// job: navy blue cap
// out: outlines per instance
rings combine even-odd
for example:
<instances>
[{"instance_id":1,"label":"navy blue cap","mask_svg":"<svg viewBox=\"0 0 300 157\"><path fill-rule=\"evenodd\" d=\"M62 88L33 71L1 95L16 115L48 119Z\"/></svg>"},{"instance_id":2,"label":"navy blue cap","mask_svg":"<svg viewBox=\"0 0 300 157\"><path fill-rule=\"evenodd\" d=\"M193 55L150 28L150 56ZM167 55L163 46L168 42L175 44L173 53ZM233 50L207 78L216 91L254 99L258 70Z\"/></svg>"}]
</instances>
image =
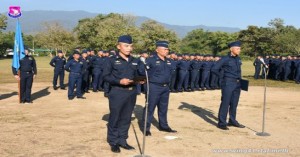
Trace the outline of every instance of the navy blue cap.
<instances>
[{"instance_id":1,"label":"navy blue cap","mask_svg":"<svg viewBox=\"0 0 300 157\"><path fill-rule=\"evenodd\" d=\"M157 41L156 43L156 47L163 47L168 48L169 43L166 41Z\"/></svg>"},{"instance_id":2,"label":"navy blue cap","mask_svg":"<svg viewBox=\"0 0 300 157\"><path fill-rule=\"evenodd\" d=\"M28 50L29 52L29 48L26 46L24 46L24 50Z\"/></svg>"},{"instance_id":3,"label":"navy blue cap","mask_svg":"<svg viewBox=\"0 0 300 157\"><path fill-rule=\"evenodd\" d=\"M173 51L168 54L177 54Z\"/></svg>"},{"instance_id":4,"label":"navy blue cap","mask_svg":"<svg viewBox=\"0 0 300 157\"><path fill-rule=\"evenodd\" d=\"M57 53L62 53L62 50L57 50Z\"/></svg>"},{"instance_id":5,"label":"navy blue cap","mask_svg":"<svg viewBox=\"0 0 300 157\"><path fill-rule=\"evenodd\" d=\"M182 55L180 54L176 55L179 57L182 57Z\"/></svg>"},{"instance_id":6,"label":"navy blue cap","mask_svg":"<svg viewBox=\"0 0 300 157\"><path fill-rule=\"evenodd\" d=\"M239 41L234 41L236 42L232 42L228 44L229 49L230 48L233 47L241 47L241 44L243 44Z\"/></svg>"},{"instance_id":7,"label":"navy blue cap","mask_svg":"<svg viewBox=\"0 0 300 157\"><path fill-rule=\"evenodd\" d=\"M85 49L81 51L83 52L81 53L87 53L89 51Z\"/></svg>"},{"instance_id":8,"label":"navy blue cap","mask_svg":"<svg viewBox=\"0 0 300 157\"><path fill-rule=\"evenodd\" d=\"M73 52L73 56L75 54L79 54L80 56L80 53L76 50L74 50Z\"/></svg>"},{"instance_id":9,"label":"navy blue cap","mask_svg":"<svg viewBox=\"0 0 300 157\"><path fill-rule=\"evenodd\" d=\"M127 43L128 44L132 44L132 37L129 35L123 35L118 38L118 42Z\"/></svg>"}]
</instances>

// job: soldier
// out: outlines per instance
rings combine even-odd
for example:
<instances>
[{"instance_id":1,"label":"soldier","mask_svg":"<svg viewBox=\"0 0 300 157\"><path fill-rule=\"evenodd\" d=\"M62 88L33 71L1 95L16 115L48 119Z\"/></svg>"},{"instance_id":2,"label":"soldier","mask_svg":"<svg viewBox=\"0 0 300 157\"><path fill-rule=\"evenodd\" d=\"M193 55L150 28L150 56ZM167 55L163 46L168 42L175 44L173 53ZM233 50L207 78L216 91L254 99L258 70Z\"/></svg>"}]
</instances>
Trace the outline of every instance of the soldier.
<instances>
[{"instance_id":1,"label":"soldier","mask_svg":"<svg viewBox=\"0 0 300 157\"><path fill-rule=\"evenodd\" d=\"M232 126L240 128L244 128L245 126L239 123L236 119L236 113L240 95L241 87L240 81L241 79L241 64L242 64L241 60L239 56L241 49L241 42L237 41L233 42L228 45L230 48L230 52L228 56L224 57L213 67L212 72L213 72L219 76L221 76L220 71L221 67L224 71L222 86L222 91L221 104L219 110L218 121L219 119L217 127L223 130L228 130L230 129L226 126ZM229 109L229 123L226 122L228 111Z\"/></svg>"},{"instance_id":2,"label":"soldier","mask_svg":"<svg viewBox=\"0 0 300 157\"><path fill-rule=\"evenodd\" d=\"M87 59L88 53L87 53L88 51L87 50L83 50L81 56L80 60L83 62L82 78L82 86L81 91L84 93L89 93L88 88L89 88L88 81L89 74L90 62L88 58Z\"/></svg>"},{"instance_id":3,"label":"soldier","mask_svg":"<svg viewBox=\"0 0 300 157\"><path fill-rule=\"evenodd\" d=\"M66 60L62 51L60 50L59 50L57 51L58 55L51 60L49 64L53 67L54 67L54 71L53 84L53 89L56 90L59 88L55 85L57 85L57 80L59 76L60 84L60 88L63 90L65 90L64 81L64 77L65 73L64 71L64 67L66 63Z\"/></svg>"},{"instance_id":4,"label":"soldier","mask_svg":"<svg viewBox=\"0 0 300 157\"><path fill-rule=\"evenodd\" d=\"M111 147L111 151L115 153L119 153L121 147L127 150L136 149L127 143L128 134L129 126L130 128L131 117L136 101L137 96L135 83L133 80L138 74L137 70L139 61L131 56L132 49L132 37L128 35L123 35L118 38L118 43L117 48L119 49L119 53L115 56L108 58L103 72L103 76L104 80L108 82L111 86L111 90L108 95L109 103L109 110L110 110L107 135L107 141Z\"/></svg>"},{"instance_id":5,"label":"soldier","mask_svg":"<svg viewBox=\"0 0 300 157\"><path fill-rule=\"evenodd\" d=\"M141 51L140 53L140 57L139 58L140 62L142 61L140 60L146 60L148 58L148 54L147 51ZM137 84L137 93L139 96L142 92L144 88L143 89L144 86L140 84ZM138 64L143 64L141 63Z\"/></svg>"},{"instance_id":6,"label":"soldier","mask_svg":"<svg viewBox=\"0 0 300 157\"><path fill-rule=\"evenodd\" d=\"M31 98L31 92L33 80L36 77L37 73L36 62L34 58L30 55L29 56L29 51L26 47L25 50L25 57L23 58L19 61L20 65L20 76L19 78L18 71L13 67L12 66L12 71L14 75L14 77L18 80L20 80L20 89L21 103L23 103L27 104L32 103Z\"/></svg>"},{"instance_id":7,"label":"soldier","mask_svg":"<svg viewBox=\"0 0 300 157\"><path fill-rule=\"evenodd\" d=\"M191 82L190 83L191 91L199 90L199 80L200 70L202 65L200 61L199 60L199 55L192 55L191 58L191 80L190 78Z\"/></svg>"},{"instance_id":8,"label":"soldier","mask_svg":"<svg viewBox=\"0 0 300 157\"><path fill-rule=\"evenodd\" d=\"M74 59L72 59L66 63L65 70L71 73L69 74L68 91L68 98L69 100L73 100L75 96L74 95L74 89L76 85L76 95L78 99L86 99L83 95L81 90L82 82L82 76L84 68L83 66L84 66L82 61L80 61L80 54L79 52L75 50L72 57Z\"/></svg>"},{"instance_id":9,"label":"soldier","mask_svg":"<svg viewBox=\"0 0 300 157\"><path fill-rule=\"evenodd\" d=\"M218 75L214 74L216 73L211 73L211 89L213 89L213 90L218 88L220 86L218 84L219 80ZM213 65L214 67L216 63L220 60L219 56L215 56L213 60L212 69L213 67Z\"/></svg>"},{"instance_id":10,"label":"soldier","mask_svg":"<svg viewBox=\"0 0 300 157\"><path fill-rule=\"evenodd\" d=\"M103 80L102 76L104 61L104 55L103 50L99 50L96 57L94 58L92 63L93 67L93 92L102 91L103 91Z\"/></svg>"},{"instance_id":11,"label":"soldier","mask_svg":"<svg viewBox=\"0 0 300 157\"><path fill-rule=\"evenodd\" d=\"M300 56L298 56L298 58L295 63L296 70L295 81L297 84L300 84Z\"/></svg>"},{"instance_id":12,"label":"soldier","mask_svg":"<svg viewBox=\"0 0 300 157\"><path fill-rule=\"evenodd\" d=\"M163 131L173 133L178 132L170 128L168 124L167 117L168 106L169 100L170 91L169 87L170 79L172 71L170 59L167 59L166 57L168 53L168 41L156 41L156 50L157 54L154 55L146 60L147 67L149 67L148 71L149 75L149 89L148 108L148 112L146 113L144 108L143 118L145 117L144 114L148 114L146 129L146 136L151 136L150 128L156 106L158 107L158 111L159 127L160 131ZM145 66L140 66L140 73L144 73Z\"/></svg>"},{"instance_id":13,"label":"soldier","mask_svg":"<svg viewBox=\"0 0 300 157\"><path fill-rule=\"evenodd\" d=\"M179 63L177 59L177 56L175 52L170 52L170 58L172 69L170 84L169 83L170 90L172 93L176 93L177 92L176 88L177 89L176 85L177 79L177 75L178 63Z\"/></svg>"},{"instance_id":14,"label":"soldier","mask_svg":"<svg viewBox=\"0 0 300 157\"><path fill-rule=\"evenodd\" d=\"M209 84L210 80L210 74L211 68L213 64L211 61L211 55L206 55L204 58L204 62L202 66L202 73L201 84L200 86L202 90L207 90L205 89L209 90L211 89Z\"/></svg>"},{"instance_id":15,"label":"soldier","mask_svg":"<svg viewBox=\"0 0 300 157\"><path fill-rule=\"evenodd\" d=\"M283 81L287 81L289 78L290 73L291 75L292 68L291 70L292 66L292 59L290 55L288 56L287 57L287 58L284 65L283 64L284 68L284 74Z\"/></svg>"},{"instance_id":16,"label":"soldier","mask_svg":"<svg viewBox=\"0 0 300 157\"><path fill-rule=\"evenodd\" d=\"M178 66L179 73L178 74L178 80L177 87L178 92L183 92L183 88L182 90L183 87L185 91L189 91L188 89L189 75L190 65L189 56L188 54L184 54L183 59L179 61Z\"/></svg>"},{"instance_id":17,"label":"soldier","mask_svg":"<svg viewBox=\"0 0 300 157\"><path fill-rule=\"evenodd\" d=\"M262 65L261 58L262 58L259 54L253 63L253 66L255 66L255 70L254 79L259 79L259 75L261 71L261 67Z\"/></svg>"}]
</instances>

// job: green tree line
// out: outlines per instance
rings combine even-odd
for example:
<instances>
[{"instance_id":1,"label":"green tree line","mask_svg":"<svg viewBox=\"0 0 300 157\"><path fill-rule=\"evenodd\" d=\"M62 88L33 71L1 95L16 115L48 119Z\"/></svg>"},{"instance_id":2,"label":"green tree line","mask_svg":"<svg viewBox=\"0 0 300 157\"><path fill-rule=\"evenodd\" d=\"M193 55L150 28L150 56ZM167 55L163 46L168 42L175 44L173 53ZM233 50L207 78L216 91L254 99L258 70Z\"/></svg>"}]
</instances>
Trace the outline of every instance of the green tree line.
<instances>
[{"instance_id":1,"label":"green tree line","mask_svg":"<svg viewBox=\"0 0 300 157\"><path fill-rule=\"evenodd\" d=\"M34 42L35 48L47 48L55 51L59 49L69 52L76 47L91 48L97 50L102 49L106 50L115 49L117 36L125 34L133 35L135 51L137 53L143 50L154 51L156 40L166 40L170 42L170 50L181 53L195 53L206 54L223 55L227 53L228 49L227 44L232 41L239 40L243 42L243 55L253 57L257 55L275 54L289 54L300 55L300 29L291 26L285 25L283 20L278 18L272 20L268 23L268 27L248 26L248 28L235 33L219 32L211 32L201 29L196 29L190 32L182 39L178 38L175 32L167 29L157 22L152 20L146 21L139 26L135 26L135 17L130 15L124 15L112 13L107 15L100 14L93 18L89 18L81 19L72 32L65 29L58 23L44 23L45 30L34 35L23 35L24 43L31 48ZM7 25L6 20L6 16L0 14L0 51L2 52L7 48L13 48L14 32L3 33Z\"/></svg>"}]
</instances>

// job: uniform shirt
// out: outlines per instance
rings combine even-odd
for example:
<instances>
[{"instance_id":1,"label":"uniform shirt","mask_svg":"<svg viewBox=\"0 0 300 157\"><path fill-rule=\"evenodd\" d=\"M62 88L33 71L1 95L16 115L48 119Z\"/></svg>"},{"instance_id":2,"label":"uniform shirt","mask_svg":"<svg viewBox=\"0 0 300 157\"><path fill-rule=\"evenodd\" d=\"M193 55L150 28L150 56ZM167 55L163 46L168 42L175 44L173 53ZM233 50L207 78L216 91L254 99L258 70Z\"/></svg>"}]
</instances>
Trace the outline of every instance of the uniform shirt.
<instances>
[{"instance_id":1,"label":"uniform shirt","mask_svg":"<svg viewBox=\"0 0 300 157\"><path fill-rule=\"evenodd\" d=\"M82 72L84 73L88 71L90 67L90 61L87 57L85 60L82 56L80 59L80 60L83 64L83 68Z\"/></svg>"},{"instance_id":2,"label":"uniform shirt","mask_svg":"<svg viewBox=\"0 0 300 157\"><path fill-rule=\"evenodd\" d=\"M63 57L59 57L58 56L54 57L50 62L50 65L53 67L55 67L55 69L64 69L64 65L66 64L66 59Z\"/></svg>"},{"instance_id":3,"label":"uniform shirt","mask_svg":"<svg viewBox=\"0 0 300 157\"><path fill-rule=\"evenodd\" d=\"M171 59L170 58L171 65L171 69L174 71L176 71L177 70L179 61Z\"/></svg>"},{"instance_id":4,"label":"uniform shirt","mask_svg":"<svg viewBox=\"0 0 300 157\"><path fill-rule=\"evenodd\" d=\"M66 65L65 66L65 70L69 72L78 73L83 74L84 70L83 65L84 67L83 63L84 64L83 62L79 60L77 62L75 59L71 59L73 60L68 61Z\"/></svg>"},{"instance_id":5,"label":"uniform shirt","mask_svg":"<svg viewBox=\"0 0 300 157\"><path fill-rule=\"evenodd\" d=\"M253 65L257 67L261 67L262 63L260 60L261 59L256 58L254 62L253 61Z\"/></svg>"},{"instance_id":6,"label":"uniform shirt","mask_svg":"<svg viewBox=\"0 0 300 157\"><path fill-rule=\"evenodd\" d=\"M134 58L131 56L128 57L128 61L127 61L124 59L118 54L117 55L107 58L107 61L105 61L105 67L103 70L103 74L104 81L108 82L109 83L113 86L120 86L120 80L126 78L132 80L133 80L134 77L138 76L138 64L139 60Z\"/></svg>"},{"instance_id":7,"label":"uniform shirt","mask_svg":"<svg viewBox=\"0 0 300 157\"><path fill-rule=\"evenodd\" d=\"M179 70L190 70L190 61L186 60L181 60L180 62L179 60L178 66Z\"/></svg>"},{"instance_id":8,"label":"uniform shirt","mask_svg":"<svg viewBox=\"0 0 300 157\"><path fill-rule=\"evenodd\" d=\"M191 60L191 65L190 65L192 70L200 70L202 65L198 60L193 60L192 62Z\"/></svg>"},{"instance_id":9,"label":"uniform shirt","mask_svg":"<svg viewBox=\"0 0 300 157\"><path fill-rule=\"evenodd\" d=\"M210 71L213 65L213 62L211 61L204 61L202 65L202 68L206 71Z\"/></svg>"},{"instance_id":10,"label":"uniform shirt","mask_svg":"<svg viewBox=\"0 0 300 157\"><path fill-rule=\"evenodd\" d=\"M106 57L101 57L97 56L93 58L93 63L92 61L93 67L94 69L98 69L103 70L104 63L106 59Z\"/></svg>"},{"instance_id":11,"label":"uniform shirt","mask_svg":"<svg viewBox=\"0 0 300 157\"><path fill-rule=\"evenodd\" d=\"M34 58L31 56L27 55L19 61L20 65L20 71L23 72L31 72L35 74L36 75L37 73L36 62ZM14 76L15 74L16 76L18 72L17 71L15 68L12 68Z\"/></svg>"},{"instance_id":12,"label":"uniform shirt","mask_svg":"<svg viewBox=\"0 0 300 157\"><path fill-rule=\"evenodd\" d=\"M236 79L241 79L241 67L242 63L240 57L238 56L231 56L230 52L228 55L224 57L215 64L211 71L216 74L220 77L222 76L220 69L223 69L223 77L226 78L226 77Z\"/></svg>"},{"instance_id":13,"label":"uniform shirt","mask_svg":"<svg viewBox=\"0 0 300 157\"><path fill-rule=\"evenodd\" d=\"M170 82L172 70L172 67L170 59L166 58L165 57L165 60L160 59L156 54L146 60L146 65L148 68L149 81L150 83L167 84ZM144 74L144 70L140 70L140 73Z\"/></svg>"}]
</instances>

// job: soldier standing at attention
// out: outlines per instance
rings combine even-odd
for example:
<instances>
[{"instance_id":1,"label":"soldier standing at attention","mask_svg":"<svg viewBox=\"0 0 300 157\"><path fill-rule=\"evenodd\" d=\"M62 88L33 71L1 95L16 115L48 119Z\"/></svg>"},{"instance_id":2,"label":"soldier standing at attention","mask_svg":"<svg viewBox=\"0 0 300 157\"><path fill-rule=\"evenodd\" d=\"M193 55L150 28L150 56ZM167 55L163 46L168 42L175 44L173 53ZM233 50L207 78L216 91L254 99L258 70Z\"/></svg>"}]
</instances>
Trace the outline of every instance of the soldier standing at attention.
<instances>
[{"instance_id":1,"label":"soldier standing at attention","mask_svg":"<svg viewBox=\"0 0 300 157\"><path fill-rule=\"evenodd\" d=\"M262 62L260 60L262 57L260 55L258 56L257 57L253 63L253 66L255 66L255 70L254 79L259 79L259 77L261 70Z\"/></svg>"},{"instance_id":2,"label":"soldier standing at attention","mask_svg":"<svg viewBox=\"0 0 300 157\"><path fill-rule=\"evenodd\" d=\"M148 113L146 113L144 108L143 119L145 114L148 114L146 129L146 136L151 136L150 128L153 117L154 111L157 105L158 109L159 129L161 131L173 133L178 132L170 128L168 124L167 118L167 114L169 102L170 89L169 86L172 71L171 60L166 58L169 51L168 46L168 41L156 41L156 50L157 54L155 54L151 57L146 60L147 67L149 67L148 71L149 75L149 89L149 94ZM145 66L140 66L140 73L143 74Z\"/></svg>"},{"instance_id":3,"label":"soldier standing at attention","mask_svg":"<svg viewBox=\"0 0 300 157\"><path fill-rule=\"evenodd\" d=\"M59 88L55 85L57 85L57 80L59 76L60 84L60 88L64 90L65 90L64 81L64 77L65 73L64 71L64 67L66 63L66 60L62 51L60 50L58 50L57 53L58 53L56 57L55 57L50 61L50 65L55 68L54 69L53 85L53 89L56 90Z\"/></svg>"},{"instance_id":4,"label":"soldier standing at attention","mask_svg":"<svg viewBox=\"0 0 300 157\"><path fill-rule=\"evenodd\" d=\"M137 94L136 89L136 83L132 80L139 74L137 69L139 60L132 57L131 53L133 49L132 46L132 37L128 35L123 35L118 38L118 43L117 48L119 49L119 53L114 56L109 58L105 63L105 67L103 73L104 82L105 80L111 85L111 89L108 95L109 103L109 110L110 110L107 135L107 141L111 147L111 151L115 153L120 153L120 147L129 150L136 149L127 143L128 133L131 121L131 115L133 111L134 107L136 103Z\"/></svg>"},{"instance_id":5,"label":"soldier standing at attention","mask_svg":"<svg viewBox=\"0 0 300 157\"><path fill-rule=\"evenodd\" d=\"M65 70L71 73L69 74L68 91L68 98L69 100L73 100L75 96L74 93L74 89L76 85L76 95L78 99L84 99L86 98L81 95L83 95L81 90L82 82L82 76L84 68L83 62L81 61L80 60L80 54L79 52L75 50L72 57L74 58L69 61L68 61L65 67Z\"/></svg>"},{"instance_id":6,"label":"soldier standing at attention","mask_svg":"<svg viewBox=\"0 0 300 157\"><path fill-rule=\"evenodd\" d=\"M14 77L18 80L20 80L20 87L21 103L23 103L27 104L32 103L31 98L31 92L33 80L37 74L37 71L36 62L34 58L28 54L29 52L27 48L25 48L25 57L23 58L19 61L20 65L20 78L18 75L18 71L14 68L12 66L12 71L14 75Z\"/></svg>"},{"instance_id":7,"label":"soldier standing at attention","mask_svg":"<svg viewBox=\"0 0 300 157\"><path fill-rule=\"evenodd\" d=\"M230 53L225 57L224 57L213 67L212 72L213 72L219 76L221 76L220 69L222 68L224 71L223 76L222 87L222 94L220 108L219 107L218 123L217 127L223 130L228 130L230 129L226 126L232 126L240 128L244 128L245 126L239 123L236 119L236 113L240 95L241 87L240 81L241 79L241 67L242 63L240 58L239 55L241 51L241 42L237 41L229 44L230 49ZM228 123L226 122L228 111L229 109L229 121Z\"/></svg>"}]
</instances>

